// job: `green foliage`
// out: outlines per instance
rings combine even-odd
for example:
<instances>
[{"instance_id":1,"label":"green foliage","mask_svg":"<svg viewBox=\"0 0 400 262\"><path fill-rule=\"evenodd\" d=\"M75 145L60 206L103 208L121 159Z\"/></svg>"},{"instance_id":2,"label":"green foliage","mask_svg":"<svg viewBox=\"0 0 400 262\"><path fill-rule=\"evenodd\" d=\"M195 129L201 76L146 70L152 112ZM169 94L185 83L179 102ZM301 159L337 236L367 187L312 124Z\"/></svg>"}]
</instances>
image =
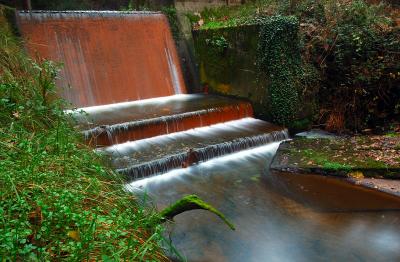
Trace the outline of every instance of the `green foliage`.
<instances>
[{"instance_id":1,"label":"green foliage","mask_svg":"<svg viewBox=\"0 0 400 262\"><path fill-rule=\"evenodd\" d=\"M217 49L219 51L217 52L222 52L228 48L229 47L229 43L226 38L222 35L218 36L213 36L212 38L208 39L205 40L207 45L211 46L212 47Z\"/></svg>"},{"instance_id":2,"label":"green foliage","mask_svg":"<svg viewBox=\"0 0 400 262\"><path fill-rule=\"evenodd\" d=\"M299 42L298 34L299 26L298 20L294 17L275 16L266 18L260 24L260 35L258 51L259 55L259 59L258 63L261 74L265 74L265 76L268 80L268 88L270 95L271 110L272 120L279 124L290 126L292 122L296 117L299 104L299 85L301 74L301 58L298 44Z\"/></svg>"},{"instance_id":3,"label":"green foliage","mask_svg":"<svg viewBox=\"0 0 400 262\"><path fill-rule=\"evenodd\" d=\"M205 8L199 15L195 16L192 14L187 14L191 19L192 23L197 26L200 19L204 22L198 26L202 29L207 29L238 26L245 25L256 24L255 17L261 16L272 13L272 10L277 10L277 5L274 0L256 0L254 1L248 1L244 4L235 6L224 6L213 8Z\"/></svg>"},{"instance_id":4,"label":"green foliage","mask_svg":"<svg viewBox=\"0 0 400 262\"><path fill-rule=\"evenodd\" d=\"M266 16L283 15L293 15L300 21L300 50L302 58L301 77L296 84L298 90L299 118L314 121L333 131L348 129L355 131L378 126L389 126L391 122L400 120L400 31L397 20L399 10L386 4L369 4L363 0L323 0L319 1L307 0L291 1L261 0L259 1L250 1L243 5L232 7L221 7L205 10L198 15L194 24L195 28L203 29L251 24L263 24ZM306 112L306 116L300 116Z\"/></svg>"},{"instance_id":5,"label":"green foliage","mask_svg":"<svg viewBox=\"0 0 400 262\"><path fill-rule=\"evenodd\" d=\"M383 5L368 5L364 1L356 0L344 8L341 13L341 18L336 21L328 35L330 50L322 64L325 68L326 74L326 86L322 95L333 103L328 106L328 111L338 107L344 113L347 128L358 130L379 124L384 124L385 119L392 119L396 117L395 109L400 97L400 32L398 28L391 28L391 20L386 17Z\"/></svg>"},{"instance_id":6,"label":"green foliage","mask_svg":"<svg viewBox=\"0 0 400 262\"><path fill-rule=\"evenodd\" d=\"M102 159L80 141L80 135L70 126L68 118L62 109L64 103L56 97L54 80L59 68L50 61L33 61L28 59L4 18L2 8L0 8L0 144L2 148L0 152L0 258L5 261L45 261L65 259L74 260L104 259L115 260L163 260L160 244L163 239L161 234L163 229L158 223L154 223L159 216L156 212L145 210L137 204L133 196L125 192L122 187L123 181L109 169L103 166Z\"/></svg>"}]
</instances>

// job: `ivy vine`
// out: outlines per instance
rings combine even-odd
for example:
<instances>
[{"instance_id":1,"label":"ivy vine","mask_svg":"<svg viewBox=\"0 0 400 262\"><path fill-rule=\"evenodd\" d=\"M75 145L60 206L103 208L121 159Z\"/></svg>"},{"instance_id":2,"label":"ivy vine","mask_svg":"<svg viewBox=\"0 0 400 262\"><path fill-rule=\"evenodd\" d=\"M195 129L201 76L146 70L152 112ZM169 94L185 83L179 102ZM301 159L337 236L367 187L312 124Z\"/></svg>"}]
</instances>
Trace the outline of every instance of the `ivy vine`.
<instances>
[{"instance_id":1,"label":"ivy vine","mask_svg":"<svg viewBox=\"0 0 400 262\"><path fill-rule=\"evenodd\" d=\"M259 20L260 27L260 31L258 49L258 64L261 76L267 80L271 106L270 108L272 120L276 123L290 127L296 118L299 106L299 88L301 76L301 57L299 47L299 23L296 17L290 16L273 16Z\"/></svg>"}]
</instances>

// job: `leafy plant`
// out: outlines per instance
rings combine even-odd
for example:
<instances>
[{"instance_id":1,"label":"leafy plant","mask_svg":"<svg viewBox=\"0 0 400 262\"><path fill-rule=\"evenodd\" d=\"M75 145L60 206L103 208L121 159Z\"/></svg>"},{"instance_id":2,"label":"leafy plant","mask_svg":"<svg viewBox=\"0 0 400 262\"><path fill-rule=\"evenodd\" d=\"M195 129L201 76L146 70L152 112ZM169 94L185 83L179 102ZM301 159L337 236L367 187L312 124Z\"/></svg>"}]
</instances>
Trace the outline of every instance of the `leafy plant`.
<instances>
[{"instance_id":1,"label":"leafy plant","mask_svg":"<svg viewBox=\"0 0 400 262\"><path fill-rule=\"evenodd\" d=\"M272 120L279 124L290 126L297 115L297 110L299 103L299 85L301 70L301 60L298 43L299 43L298 34L299 25L298 20L294 17L275 16L273 17L265 18L261 24L258 50L259 56L258 64L260 69L261 74L264 74L268 80L268 88L270 95L271 110Z\"/></svg>"},{"instance_id":2,"label":"leafy plant","mask_svg":"<svg viewBox=\"0 0 400 262\"><path fill-rule=\"evenodd\" d=\"M207 45L209 45L212 47L213 47L220 51L218 52L223 52L225 49L229 47L229 43L226 38L222 35L218 36L214 36L213 38L205 40Z\"/></svg>"}]
</instances>

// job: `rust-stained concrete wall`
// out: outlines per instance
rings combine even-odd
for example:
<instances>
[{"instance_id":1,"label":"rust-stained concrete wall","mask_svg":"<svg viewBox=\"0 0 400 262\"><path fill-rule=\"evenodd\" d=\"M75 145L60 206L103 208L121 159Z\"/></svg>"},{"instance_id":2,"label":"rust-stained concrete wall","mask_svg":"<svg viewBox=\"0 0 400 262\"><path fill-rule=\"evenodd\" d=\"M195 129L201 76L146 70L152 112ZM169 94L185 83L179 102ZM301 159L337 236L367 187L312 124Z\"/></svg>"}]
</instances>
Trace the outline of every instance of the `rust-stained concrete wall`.
<instances>
[{"instance_id":1,"label":"rust-stained concrete wall","mask_svg":"<svg viewBox=\"0 0 400 262\"><path fill-rule=\"evenodd\" d=\"M185 93L186 89L182 76L180 65L173 39L168 26L168 22L165 16L159 13L141 12L91 12L18 12L18 22L20 30L25 40L27 49L32 57L36 57L50 59L64 64L58 83L61 88L60 95L78 107L98 105L172 95L178 93Z\"/></svg>"}]
</instances>

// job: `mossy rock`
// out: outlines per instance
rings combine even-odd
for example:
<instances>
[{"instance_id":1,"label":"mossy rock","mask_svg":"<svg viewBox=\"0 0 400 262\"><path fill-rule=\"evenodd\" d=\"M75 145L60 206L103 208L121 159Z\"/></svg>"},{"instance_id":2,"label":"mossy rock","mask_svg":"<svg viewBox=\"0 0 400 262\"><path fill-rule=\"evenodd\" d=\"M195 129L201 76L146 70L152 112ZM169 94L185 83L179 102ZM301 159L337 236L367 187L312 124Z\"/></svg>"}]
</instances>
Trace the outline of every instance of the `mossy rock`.
<instances>
[{"instance_id":1,"label":"mossy rock","mask_svg":"<svg viewBox=\"0 0 400 262\"><path fill-rule=\"evenodd\" d=\"M270 167L274 170L304 173L317 173L325 175L329 175L355 178L360 177L361 172L363 177L368 177L398 179L400 178L400 162L396 160L400 153L396 147L398 138L382 137L379 138L375 137L358 137L327 139L327 138L310 139L306 138L296 138L292 141L282 142ZM376 142L381 140L381 143Z\"/></svg>"}]
</instances>

